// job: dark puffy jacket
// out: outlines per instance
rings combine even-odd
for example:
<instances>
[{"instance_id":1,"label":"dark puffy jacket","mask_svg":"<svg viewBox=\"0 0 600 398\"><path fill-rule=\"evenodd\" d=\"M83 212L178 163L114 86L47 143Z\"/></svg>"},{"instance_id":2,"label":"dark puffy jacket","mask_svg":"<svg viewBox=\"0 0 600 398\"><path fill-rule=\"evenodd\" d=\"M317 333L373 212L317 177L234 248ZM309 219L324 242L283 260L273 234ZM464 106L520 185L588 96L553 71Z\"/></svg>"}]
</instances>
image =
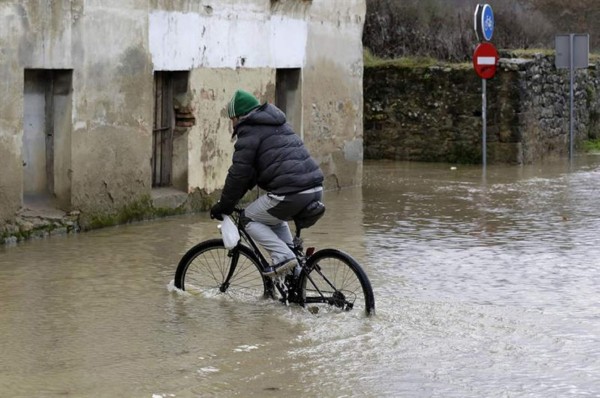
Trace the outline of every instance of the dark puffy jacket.
<instances>
[{"instance_id":1,"label":"dark puffy jacket","mask_svg":"<svg viewBox=\"0 0 600 398\"><path fill-rule=\"evenodd\" d=\"M308 152L300 138L286 121L285 114L272 104L264 104L240 121L233 131L237 136L233 158L233 162L229 170L222 193L221 202L224 214L230 214L237 203L247 191L257 185L262 189L275 194L286 194L298 192L322 185L324 177L322 172L318 165Z\"/></svg>"}]
</instances>

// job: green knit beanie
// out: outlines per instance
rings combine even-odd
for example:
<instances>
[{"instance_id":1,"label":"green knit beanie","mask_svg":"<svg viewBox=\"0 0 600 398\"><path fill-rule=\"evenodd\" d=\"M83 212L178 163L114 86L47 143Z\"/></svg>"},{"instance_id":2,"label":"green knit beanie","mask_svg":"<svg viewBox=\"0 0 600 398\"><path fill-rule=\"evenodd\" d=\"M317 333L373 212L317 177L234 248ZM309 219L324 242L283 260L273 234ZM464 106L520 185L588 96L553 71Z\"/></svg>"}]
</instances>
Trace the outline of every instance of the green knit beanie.
<instances>
[{"instance_id":1,"label":"green knit beanie","mask_svg":"<svg viewBox=\"0 0 600 398\"><path fill-rule=\"evenodd\" d=\"M259 101L251 94L243 90L237 90L228 105L228 114L229 118L239 117L245 115L254 109L260 106Z\"/></svg>"}]
</instances>

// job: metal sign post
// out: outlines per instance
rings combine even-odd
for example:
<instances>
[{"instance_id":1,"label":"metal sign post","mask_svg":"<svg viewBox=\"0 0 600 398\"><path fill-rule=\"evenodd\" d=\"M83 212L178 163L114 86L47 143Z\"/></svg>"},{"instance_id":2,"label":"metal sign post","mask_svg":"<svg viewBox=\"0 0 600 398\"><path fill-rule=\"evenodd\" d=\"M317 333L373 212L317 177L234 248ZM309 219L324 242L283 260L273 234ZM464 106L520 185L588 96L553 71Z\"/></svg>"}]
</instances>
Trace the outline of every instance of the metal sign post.
<instances>
[{"instance_id":1,"label":"metal sign post","mask_svg":"<svg viewBox=\"0 0 600 398\"><path fill-rule=\"evenodd\" d=\"M486 85L487 79L482 79L482 159L483 167L486 168L487 162L487 109L486 102L487 104L486 93Z\"/></svg>"},{"instance_id":2,"label":"metal sign post","mask_svg":"<svg viewBox=\"0 0 600 398\"><path fill-rule=\"evenodd\" d=\"M487 79L491 78L495 75L497 67L496 66L499 58L496 48L490 43L481 43L475 49L473 57L473 63L475 71L482 79L482 124L483 128L482 135L482 163L485 168L487 164L487 99L486 86Z\"/></svg>"},{"instance_id":3,"label":"metal sign post","mask_svg":"<svg viewBox=\"0 0 600 398\"><path fill-rule=\"evenodd\" d=\"M570 34L569 41L570 57L569 61L570 65L570 97L569 130L569 158L571 162L573 158L573 135L574 125L573 121L574 105L574 50L573 52L574 35Z\"/></svg>"},{"instance_id":4,"label":"metal sign post","mask_svg":"<svg viewBox=\"0 0 600 398\"><path fill-rule=\"evenodd\" d=\"M486 105L487 101L486 84L487 79L492 78L496 72L496 67L498 60L498 53L494 46L490 43L484 43L479 44L475 49L473 57L473 62L475 71L482 79L482 160L484 171L487 164L487 109ZM492 37L495 25L493 11L489 4L478 4L475 9L474 16L474 29L478 38L490 41Z\"/></svg>"},{"instance_id":5,"label":"metal sign post","mask_svg":"<svg viewBox=\"0 0 600 398\"><path fill-rule=\"evenodd\" d=\"M575 69L589 68L589 34L570 34L566 35L559 35L555 36L555 49L556 53L555 60L555 65L557 69L570 69L570 88L569 93L570 97L569 128L569 160L572 161L574 152L574 87Z\"/></svg>"}]
</instances>

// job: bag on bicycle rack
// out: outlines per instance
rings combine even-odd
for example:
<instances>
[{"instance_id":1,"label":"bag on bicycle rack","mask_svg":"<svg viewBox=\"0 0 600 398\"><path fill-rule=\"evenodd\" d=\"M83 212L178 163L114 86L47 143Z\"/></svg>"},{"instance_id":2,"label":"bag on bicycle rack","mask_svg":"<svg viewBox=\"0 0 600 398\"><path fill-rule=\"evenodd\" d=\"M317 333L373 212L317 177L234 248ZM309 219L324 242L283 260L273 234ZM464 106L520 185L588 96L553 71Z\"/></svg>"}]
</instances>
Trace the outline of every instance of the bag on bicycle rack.
<instances>
[{"instance_id":1,"label":"bag on bicycle rack","mask_svg":"<svg viewBox=\"0 0 600 398\"><path fill-rule=\"evenodd\" d=\"M234 223L229 216L225 215L224 214L222 223L219 225L221 234L223 239L224 245L227 249L233 249L238 243L240 239L239 231L237 227Z\"/></svg>"},{"instance_id":2,"label":"bag on bicycle rack","mask_svg":"<svg viewBox=\"0 0 600 398\"><path fill-rule=\"evenodd\" d=\"M324 204L320 201L313 201L302 210L295 216L293 218L297 229L302 229L307 228L315 224L324 214L326 209Z\"/></svg>"}]
</instances>

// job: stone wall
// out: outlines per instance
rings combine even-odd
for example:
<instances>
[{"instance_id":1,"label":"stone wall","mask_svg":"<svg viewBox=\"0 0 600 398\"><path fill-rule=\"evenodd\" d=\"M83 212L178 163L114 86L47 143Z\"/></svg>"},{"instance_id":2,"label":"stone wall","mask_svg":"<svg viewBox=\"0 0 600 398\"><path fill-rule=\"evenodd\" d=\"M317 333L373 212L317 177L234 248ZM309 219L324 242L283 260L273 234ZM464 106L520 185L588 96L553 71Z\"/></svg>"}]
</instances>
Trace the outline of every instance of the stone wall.
<instances>
[{"instance_id":1,"label":"stone wall","mask_svg":"<svg viewBox=\"0 0 600 398\"><path fill-rule=\"evenodd\" d=\"M390 63L375 67L365 67L364 80L365 104L364 113L365 159L385 159L464 163L480 163L482 158L482 81L475 73L471 65L433 66L414 67ZM554 56L536 55L528 59L516 58L504 53L497 75L486 83L487 105L487 159L489 163L532 163L551 156L567 156L569 145L569 71L554 68ZM596 66L591 65L589 69L576 71L574 126L575 148L584 140L598 137L600 106L597 95L599 84Z\"/></svg>"}]
</instances>

